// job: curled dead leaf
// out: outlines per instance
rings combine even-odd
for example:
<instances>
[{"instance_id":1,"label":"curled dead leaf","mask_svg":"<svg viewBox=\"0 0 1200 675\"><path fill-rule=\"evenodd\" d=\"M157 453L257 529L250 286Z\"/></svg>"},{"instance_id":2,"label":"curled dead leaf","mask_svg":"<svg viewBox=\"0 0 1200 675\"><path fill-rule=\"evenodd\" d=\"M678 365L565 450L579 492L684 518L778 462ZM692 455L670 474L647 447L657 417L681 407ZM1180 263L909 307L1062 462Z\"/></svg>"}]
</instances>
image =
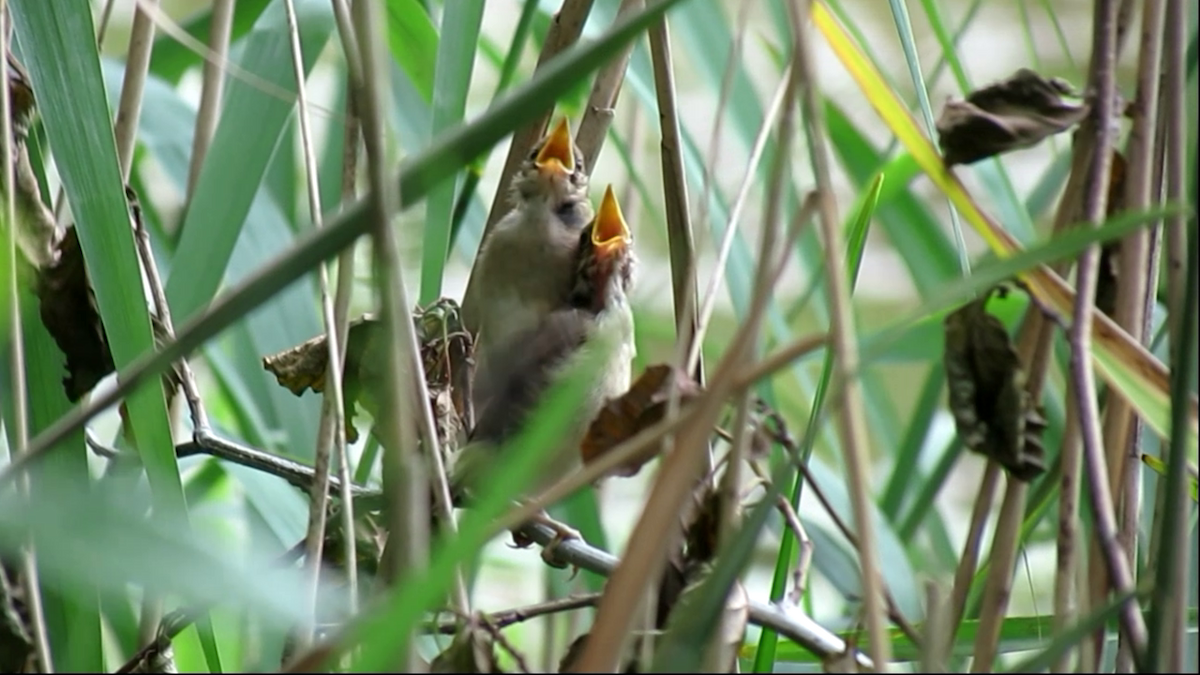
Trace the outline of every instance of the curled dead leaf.
<instances>
[{"instance_id":1,"label":"curled dead leaf","mask_svg":"<svg viewBox=\"0 0 1200 675\"><path fill-rule=\"evenodd\" d=\"M40 316L44 325L65 357L67 374L62 381L66 395L71 402L76 402L103 378L115 370L115 366L75 227L70 227L56 243L50 262L39 270L34 289L39 302ZM181 383L182 377L175 367L164 373L163 382L168 403ZM169 337L165 327L155 314L151 311L151 326L156 347L160 347ZM134 224L140 227L141 213L135 192L127 186L126 194Z\"/></svg>"},{"instance_id":2,"label":"curled dead leaf","mask_svg":"<svg viewBox=\"0 0 1200 675\"><path fill-rule=\"evenodd\" d=\"M452 299L443 298L424 309L417 309L413 315L429 392L429 401L443 446L454 445L463 428L469 400L468 384L473 343L470 336L462 327L458 306ZM373 314L365 314L349 323L343 377L344 418L347 442L355 442L359 433L353 423L355 404L360 405L374 417L378 417L378 406L383 392L384 328ZM322 334L291 348L263 358L263 367L275 376L279 384L298 396L310 389L316 394L325 391L328 362L326 336Z\"/></svg>"},{"instance_id":3,"label":"curled dead leaf","mask_svg":"<svg viewBox=\"0 0 1200 675\"><path fill-rule=\"evenodd\" d=\"M606 403L592 422L581 445L581 454L585 464L593 462L625 441L662 420L666 414L672 385L678 387L680 404L684 404L702 393L699 385L682 370L666 364L659 364L648 367L625 394ZM636 475L642 466L656 455L660 448L654 447L628 460L615 469L614 474L626 477Z\"/></svg>"},{"instance_id":4,"label":"curled dead leaf","mask_svg":"<svg viewBox=\"0 0 1200 675\"><path fill-rule=\"evenodd\" d=\"M1044 454L1038 436L1046 424L1031 404L1024 386L1024 375L1018 354L1003 323L986 311L986 305L996 288L947 316L944 323L945 339L944 359L948 388L949 407L954 417L958 434L965 446L1000 463L1016 478L1027 482L1044 472Z\"/></svg>"},{"instance_id":5,"label":"curled dead leaf","mask_svg":"<svg viewBox=\"0 0 1200 675\"><path fill-rule=\"evenodd\" d=\"M946 165L969 164L1002 153L1035 145L1046 137L1067 130L1084 119L1089 112L1086 103L1069 103L1063 98L1076 96L1070 85L1057 78L1046 79L1031 70L1022 68L1009 78L970 93L963 101L947 101L936 125L939 143Z\"/></svg>"}]
</instances>

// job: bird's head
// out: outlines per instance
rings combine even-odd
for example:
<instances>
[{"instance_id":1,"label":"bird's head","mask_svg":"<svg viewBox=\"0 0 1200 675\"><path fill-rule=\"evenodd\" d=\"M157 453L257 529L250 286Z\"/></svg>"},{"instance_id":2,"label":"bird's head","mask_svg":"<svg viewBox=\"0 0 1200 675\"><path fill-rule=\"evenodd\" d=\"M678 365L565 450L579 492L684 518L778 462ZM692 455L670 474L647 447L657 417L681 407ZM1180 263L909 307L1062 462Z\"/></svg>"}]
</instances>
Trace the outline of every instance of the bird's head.
<instances>
[{"instance_id":1,"label":"bird's head","mask_svg":"<svg viewBox=\"0 0 1200 675\"><path fill-rule=\"evenodd\" d=\"M583 154L573 143L569 126L563 117L551 132L535 144L520 167L513 183L519 199L526 201L541 200L553 210L572 207L585 201L589 175L585 171Z\"/></svg>"},{"instance_id":2,"label":"bird's head","mask_svg":"<svg viewBox=\"0 0 1200 675\"><path fill-rule=\"evenodd\" d=\"M572 296L572 305L598 312L615 301L623 299L631 286L635 262L632 247L632 236L610 184L593 219L582 231L578 256L577 276Z\"/></svg>"}]
</instances>

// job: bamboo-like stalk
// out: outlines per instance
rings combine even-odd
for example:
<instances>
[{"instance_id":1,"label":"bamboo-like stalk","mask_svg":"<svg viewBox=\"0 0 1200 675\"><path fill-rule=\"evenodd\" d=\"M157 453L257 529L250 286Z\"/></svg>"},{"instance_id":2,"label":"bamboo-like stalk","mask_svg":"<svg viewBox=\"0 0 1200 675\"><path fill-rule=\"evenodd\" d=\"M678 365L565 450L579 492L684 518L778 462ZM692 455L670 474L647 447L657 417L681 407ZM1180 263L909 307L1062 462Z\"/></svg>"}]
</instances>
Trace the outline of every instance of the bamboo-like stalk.
<instances>
[{"instance_id":1,"label":"bamboo-like stalk","mask_svg":"<svg viewBox=\"0 0 1200 675\"><path fill-rule=\"evenodd\" d=\"M614 111L634 45L631 41L605 67L598 71L582 118L576 133L575 144L584 157L584 165L589 172L593 170L612 122ZM618 21L644 8L644 0L622 0L614 21ZM623 197L621 203L627 213L635 212L630 201Z\"/></svg>"},{"instance_id":2,"label":"bamboo-like stalk","mask_svg":"<svg viewBox=\"0 0 1200 675\"><path fill-rule=\"evenodd\" d=\"M330 475L330 458L332 453L345 454L345 438L342 376L344 352L339 335L344 332L335 319L326 266L320 263L317 270L328 356L326 386L323 394L314 459L314 478L310 490L310 500L305 542L305 568L308 598L305 603L309 609L307 619L293 635L292 650L304 649L311 643L317 619L317 603L325 534ZM299 28L293 0L284 0L296 86L296 100L309 215L315 227L321 227L323 222L317 161L312 136L303 55L299 37ZM343 534L348 540L354 537L352 529ZM355 565L354 559L348 559L347 568Z\"/></svg>"},{"instance_id":3,"label":"bamboo-like stalk","mask_svg":"<svg viewBox=\"0 0 1200 675\"><path fill-rule=\"evenodd\" d=\"M10 452L14 460L26 452L29 436L28 385L25 367L25 355L19 285L17 273L17 236L15 171L12 160L15 143L11 116L9 42L11 24L5 1L0 0L0 156L3 160L4 215L7 225L6 250L7 274L4 281L7 288L9 311L10 343L13 401L13 419L9 420ZM34 667L46 673L55 672L43 606L34 543L30 536L19 556L20 576L29 614L29 625L36 663ZM32 498L30 481L27 473L18 483L18 488L26 501Z\"/></svg>"},{"instance_id":4,"label":"bamboo-like stalk","mask_svg":"<svg viewBox=\"0 0 1200 675\"><path fill-rule=\"evenodd\" d=\"M733 388L735 377L746 361L771 291L772 265L781 216L783 186L794 127L795 102L800 68L793 67L789 79L787 104L780 122L779 153L768 187L765 222L753 294L746 320L735 335L706 391L690 409L690 413L667 417L661 425L666 429L683 420L688 421L675 439L655 478L652 490L627 546L625 555L615 569L600 603L597 618L581 656L574 666L576 672L612 672L618 666L624 643L649 585L659 577L668 551L675 547L682 534L675 520L697 482L704 474L706 453L710 431Z\"/></svg>"},{"instance_id":5,"label":"bamboo-like stalk","mask_svg":"<svg viewBox=\"0 0 1200 675\"><path fill-rule=\"evenodd\" d=\"M154 36L154 24L143 4L153 9L158 4L158 0L141 0L135 7L124 73L124 79L117 111L114 131L122 177L127 179L131 166L144 88Z\"/></svg>"},{"instance_id":6,"label":"bamboo-like stalk","mask_svg":"<svg viewBox=\"0 0 1200 675\"><path fill-rule=\"evenodd\" d=\"M1074 406L1068 406L1060 455L1061 469L1054 591L1054 634L1062 634L1075 624L1079 615L1077 592L1077 570L1080 564L1080 539L1079 516L1080 480L1082 465L1082 451L1078 413ZM1076 649L1072 648L1064 651L1063 655L1052 665L1051 672L1062 673L1070 671L1072 656ZM1074 398L1074 385L1068 380L1066 391L1067 400Z\"/></svg>"},{"instance_id":7,"label":"bamboo-like stalk","mask_svg":"<svg viewBox=\"0 0 1200 675\"><path fill-rule=\"evenodd\" d=\"M952 644L960 624L964 617L969 591L976 571L985 528L1002 470L996 462L988 461L977 492L962 552L956 570L949 600L949 621L946 639Z\"/></svg>"},{"instance_id":8,"label":"bamboo-like stalk","mask_svg":"<svg viewBox=\"0 0 1200 675\"><path fill-rule=\"evenodd\" d=\"M436 432L431 432L432 423L419 435L417 417L428 417L427 390L420 364L415 332L408 310L409 304L401 270L397 241L389 217L399 197L387 180L387 159L384 152L383 91L387 86L381 31L386 23L379 18L379 5L369 2L355 2L352 11L363 71L361 86L354 94L359 104L366 155L375 268L385 340L384 405L397 413L375 421L383 446L383 474L387 503L389 544L380 568L383 579L393 584L398 578L427 564L428 540L428 491L418 451L419 436L424 435L426 451L438 453ZM422 666L413 635L398 635L396 641L404 658L399 666L410 672Z\"/></svg>"},{"instance_id":9,"label":"bamboo-like stalk","mask_svg":"<svg viewBox=\"0 0 1200 675\"><path fill-rule=\"evenodd\" d=\"M1136 212L1144 210L1151 205L1151 184L1154 173L1154 145L1157 115L1164 14L1164 0L1145 0L1143 7L1138 56L1138 81L1127 155L1124 200L1125 209ZM1129 461L1133 422L1133 409L1124 397L1111 396L1102 419L1108 474L1119 522L1134 528L1120 527L1119 536L1131 573L1136 572L1137 512L1139 505L1141 462ZM1141 229L1122 240L1118 276L1120 280L1113 319L1137 341L1144 342L1147 288L1157 277L1156 270L1149 269L1151 231ZM1092 593L1095 602L1108 594L1109 585L1100 555L1092 555ZM1121 636L1118 657L1118 672L1129 672L1133 668L1126 637ZM1134 512L1132 517L1123 516L1126 511Z\"/></svg>"},{"instance_id":10,"label":"bamboo-like stalk","mask_svg":"<svg viewBox=\"0 0 1200 675\"><path fill-rule=\"evenodd\" d=\"M1179 591L1188 585L1190 547L1185 544L1189 537L1186 514L1190 510L1184 487L1186 458L1176 458L1179 446L1172 444L1167 457L1167 475L1159 484L1150 555L1155 567L1156 584L1149 617L1145 672L1182 672L1185 663L1186 639L1186 595ZM1187 132L1186 91L1187 7L1183 0L1166 0L1162 125L1165 151L1163 173L1166 200L1171 203L1186 202L1187 158L1186 142ZM1188 242L1186 215L1181 213L1167 218L1165 230L1167 265L1169 351L1173 374L1194 372L1195 368L1195 333L1191 332L1195 314L1195 259ZM1193 256L1191 268L1185 267L1189 255Z\"/></svg>"},{"instance_id":11,"label":"bamboo-like stalk","mask_svg":"<svg viewBox=\"0 0 1200 675\"><path fill-rule=\"evenodd\" d=\"M544 134L553 110L544 110L534 117L523 127L514 132L489 213L481 238L481 244L485 242L492 228L509 210L509 186L521 162L530 148ZM577 41L593 6L595 0L563 0L559 12L555 15L536 65L534 72ZM464 291L462 311L464 327L473 333L478 329L472 284L477 283L473 266Z\"/></svg>"},{"instance_id":12,"label":"bamboo-like stalk","mask_svg":"<svg viewBox=\"0 0 1200 675\"><path fill-rule=\"evenodd\" d=\"M803 20L797 6L789 4L795 51L793 66L804 86L801 104L807 126L818 199L818 220L825 250L825 272L830 312L830 345L834 358L834 375L840 386L834 388L832 406L837 412L839 436L847 472L846 478L859 540L858 554L862 573L863 609L868 632L871 657L878 672L885 672L891 659L891 646L888 638L882 581L878 567L878 554L871 517L870 476L868 438L861 390L857 377L859 365L854 316L850 302L849 281L845 273L844 244L836 213L816 70L812 60L805 30L811 2L804 2ZM786 152L787 146L781 143L779 152Z\"/></svg>"},{"instance_id":13,"label":"bamboo-like stalk","mask_svg":"<svg viewBox=\"0 0 1200 675\"><path fill-rule=\"evenodd\" d=\"M1097 406L1094 374L1091 359L1091 327L1100 250L1094 244L1079 258L1076 302L1068 337L1071 349L1070 370L1076 394L1067 404L1076 408L1080 424L1085 470L1095 522L1095 540L1116 590L1124 594L1132 589L1132 581L1127 562L1117 540L1116 519L1108 471L1103 452L1103 440ZM1112 159L1113 135L1112 122L1115 118L1116 88L1115 84L1117 12L1116 0L1101 0L1097 3L1093 35L1096 98L1093 104L1096 126L1095 154L1089 168L1088 189L1084 197L1084 220L1094 227L1101 221L1106 210L1108 177ZM1135 652L1142 652L1145 644L1145 627L1135 599L1123 604L1121 615L1122 629L1132 642ZM1093 584L1090 606L1099 606L1105 594L1098 594ZM1101 631L1095 647L1104 644Z\"/></svg>"},{"instance_id":14,"label":"bamboo-like stalk","mask_svg":"<svg viewBox=\"0 0 1200 675\"><path fill-rule=\"evenodd\" d=\"M218 123L222 99L224 79L223 63L227 60L232 24L234 0L214 0L212 7L208 45L214 59L205 59L202 84L194 131L192 152L189 162L186 197L186 205L190 203L199 174Z\"/></svg>"},{"instance_id":15,"label":"bamboo-like stalk","mask_svg":"<svg viewBox=\"0 0 1200 675\"><path fill-rule=\"evenodd\" d=\"M345 104L342 169L339 209L355 200L359 145L361 138L361 129L353 82L361 82L362 73L357 44L345 0L333 0L335 19L347 65L347 90ZM355 257L356 246L351 245L339 253L337 285L334 301L334 319L340 351L338 361L344 363L348 334L349 305L354 285ZM355 513L351 492L351 475L347 444L340 443L337 467L341 505L341 525L343 533L354 533ZM346 565L346 576L349 598L348 609L353 615L358 611L358 572L356 564ZM357 561L357 544L355 536L343 536L343 560Z\"/></svg>"},{"instance_id":16,"label":"bamboo-like stalk","mask_svg":"<svg viewBox=\"0 0 1200 675\"><path fill-rule=\"evenodd\" d=\"M979 624L974 649L971 673L991 672L997 652L1001 628L1010 596L1020 527L1027 493L1027 483L1007 475L1007 483L990 554L990 566L986 585L983 593Z\"/></svg>"}]
</instances>

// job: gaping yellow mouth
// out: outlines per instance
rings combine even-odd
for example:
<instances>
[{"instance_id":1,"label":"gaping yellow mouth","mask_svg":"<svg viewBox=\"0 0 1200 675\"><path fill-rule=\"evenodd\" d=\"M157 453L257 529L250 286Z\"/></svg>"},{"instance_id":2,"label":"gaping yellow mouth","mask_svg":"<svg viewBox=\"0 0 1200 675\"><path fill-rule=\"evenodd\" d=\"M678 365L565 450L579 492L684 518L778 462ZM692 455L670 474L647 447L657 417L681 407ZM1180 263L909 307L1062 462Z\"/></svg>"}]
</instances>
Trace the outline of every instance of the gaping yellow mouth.
<instances>
[{"instance_id":1,"label":"gaping yellow mouth","mask_svg":"<svg viewBox=\"0 0 1200 675\"><path fill-rule=\"evenodd\" d=\"M628 246L631 241L631 233L610 184L607 188L594 220L591 236L592 243L598 252L605 254L611 254Z\"/></svg>"},{"instance_id":2,"label":"gaping yellow mouth","mask_svg":"<svg viewBox=\"0 0 1200 675\"><path fill-rule=\"evenodd\" d=\"M569 126L565 118L562 118L552 132L535 158L535 164L540 173L546 176L561 175L568 175L572 173L575 164L574 149Z\"/></svg>"}]
</instances>

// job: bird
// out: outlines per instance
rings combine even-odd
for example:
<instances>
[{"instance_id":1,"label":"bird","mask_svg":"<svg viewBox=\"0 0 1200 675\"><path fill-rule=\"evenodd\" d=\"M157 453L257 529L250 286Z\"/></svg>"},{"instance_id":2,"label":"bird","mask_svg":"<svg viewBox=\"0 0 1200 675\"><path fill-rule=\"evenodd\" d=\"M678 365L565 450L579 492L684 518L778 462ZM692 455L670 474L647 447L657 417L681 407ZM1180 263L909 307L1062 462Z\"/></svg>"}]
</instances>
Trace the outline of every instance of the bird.
<instances>
[{"instance_id":1,"label":"bird","mask_svg":"<svg viewBox=\"0 0 1200 675\"><path fill-rule=\"evenodd\" d=\"M588 194L589 178L582 153L573 143L566 118L562 118L550 133L533 146L512 180L512 210L497 223L481 245L463 304L463 322L475 337L474 366L477 377L485 380L496 351L511 342L512 336L529 330L554 309L562 306L568 299L581 232L595 215Z\"/></svg>"},{"instance_id":2,"label":"bird","mask_svg":"<svg viewBox=\"0 0 1200 675\"><path fill-rule=\"evenodd\" d=\"M526 493L537 494L583 465L579 448L589 426L606 402L628 391L636 348L634 340L634 321L629 299L636 264L630 231L610 184L592 221L579 232L571 279L566 284L565 300L529 327L511 333L507 340L495 347L496 364L475 385L481 402L477 421L453 463L450 475L451 494L467 494L486 474L486 467L498 447L521 431L544 392L584 362L597 366L585 371L590 378L583 401L558 446L550 451ZM573 530L541 516L540 520L555 528L559 541L580 536ZM553 552L553 544L543 555Z\"/></svg>"}]
</instances>

